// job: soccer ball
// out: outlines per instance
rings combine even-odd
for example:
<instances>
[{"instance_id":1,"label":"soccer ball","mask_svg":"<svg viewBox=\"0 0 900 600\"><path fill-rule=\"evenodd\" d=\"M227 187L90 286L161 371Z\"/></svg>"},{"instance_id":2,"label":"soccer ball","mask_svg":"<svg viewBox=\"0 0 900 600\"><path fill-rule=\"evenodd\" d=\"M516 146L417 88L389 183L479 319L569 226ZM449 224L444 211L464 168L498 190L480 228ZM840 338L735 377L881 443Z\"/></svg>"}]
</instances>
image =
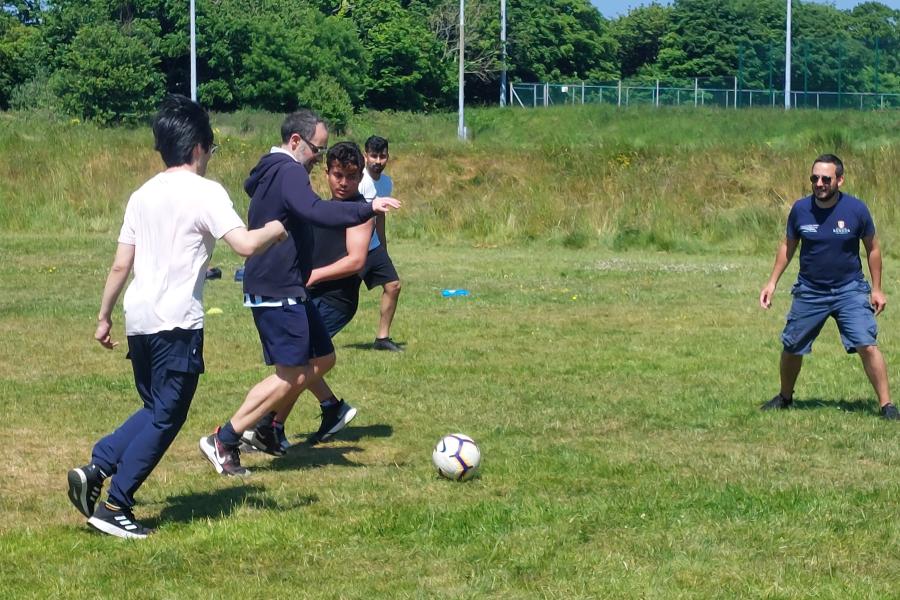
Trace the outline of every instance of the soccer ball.
<instances>
[{"instance_id":1,"label":"soccer ball","mask_svg":"<svg viewBox=\"0 0 900 600\"><path fill-rule=\"evenodd\" d=\"M472 438L460 433L445 435L437 443L432 454L432 461L440 476L457 481L464 481L470 479L476 474L481 458L480 450Z\"/></svg>"}]
</instances>

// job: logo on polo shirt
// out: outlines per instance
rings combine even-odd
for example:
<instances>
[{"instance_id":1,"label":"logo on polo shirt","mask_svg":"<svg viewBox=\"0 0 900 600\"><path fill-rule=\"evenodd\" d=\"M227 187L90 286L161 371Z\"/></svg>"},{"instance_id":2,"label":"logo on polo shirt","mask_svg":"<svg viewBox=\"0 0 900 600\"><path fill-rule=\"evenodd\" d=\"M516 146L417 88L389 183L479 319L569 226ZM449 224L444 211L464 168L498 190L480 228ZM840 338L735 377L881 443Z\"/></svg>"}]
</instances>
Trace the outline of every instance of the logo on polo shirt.
<instances>
[{"instance_id":1,"label":"logo on polo shirt","mask_svg":"<svg viewBox=\"0 0 900 600\"><path fill-rule=\"evenodd\" d=\"M805 225L801 225L799 228L801 232L806 233L812 234L817 233L818 228L819 224L807 224Z\"/></svg>"},{"instance_id":2,"label":"logo on polo shirt","mask_svg":"<svg viewBox=\"0 0 900 600\"><path fill-rule=\"evenodd\" d=\"M837 227L833 229L833 233L840 235L850 234L850 229L845 226L845 221L841 220L837 220Z\"/></svg>"}]
</instances>

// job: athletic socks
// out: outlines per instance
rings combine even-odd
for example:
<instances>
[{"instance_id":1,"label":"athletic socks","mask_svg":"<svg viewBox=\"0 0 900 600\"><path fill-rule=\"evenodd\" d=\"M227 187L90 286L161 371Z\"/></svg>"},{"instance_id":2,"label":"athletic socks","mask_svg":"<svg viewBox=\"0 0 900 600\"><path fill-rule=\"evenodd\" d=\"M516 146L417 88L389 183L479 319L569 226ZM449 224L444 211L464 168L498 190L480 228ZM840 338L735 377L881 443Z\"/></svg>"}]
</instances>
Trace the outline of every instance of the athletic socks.
<instances>
[{"instance_id":1,"label":"athletic socks","mask_svg":"<svg viewBox=\"0 0 900 600\"><path fill-rule=\"evenodd\" d=\"M219 441L225 446L229 448L234 448L240 445L241 435L236 432L230 420L226 424L221 427L217 435Z\"/></svg>"}]
</instances>

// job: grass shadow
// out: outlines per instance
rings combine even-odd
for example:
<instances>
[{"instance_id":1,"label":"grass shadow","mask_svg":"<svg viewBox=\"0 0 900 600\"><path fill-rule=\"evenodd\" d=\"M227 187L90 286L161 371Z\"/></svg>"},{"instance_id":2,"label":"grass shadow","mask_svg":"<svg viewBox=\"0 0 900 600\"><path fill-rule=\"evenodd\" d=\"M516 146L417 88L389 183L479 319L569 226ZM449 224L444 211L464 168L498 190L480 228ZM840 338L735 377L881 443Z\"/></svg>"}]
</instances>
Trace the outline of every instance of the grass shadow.
<instances>
[{"instance_id":1,"label":"grass shadow","mask_svg":"<svg viewBox=\"0 0 900 600\"><path fill-rule=\"evenodd\" d=\"M811 398L806 400L793 400L792 408L796 410L813 410L825 408L831 408L849 412L869 413L873 412L871 400L858 399L848 400L839 400L816 398Z\"/></svg>"},{"instance_id":2,"label":"grass shadow","mask_svg":"<svg viewBox=\"0 0 900 600\"><path fill-rule=\"evenodd\" d=\"M282 510L308 506L319 500L315 495L302 495L288 505L282 502L277 502L267 495L265 489L258 485L239 485L210 492L184 494L168 498L168 504L162 509L157 517L143 520L148 527L155 527L164 522L178 522L185 523L197 520L213 518L221 519L229 516L238 508L244 506L268 510L277 509Z\"/></svg>"},{"instance_id":3,"label":"grass shadow","mask_svg":"<svg viewBox=\"0 0 900 600\"><path fill-rule=\"evenodd\" d=\"M372 350L374 351L373 347L372 342L358 342L354 343L349 343L339 346L344 349L367 350ZM398 346L405 350L406 346L406 343L393 340ZM383 350L378 350L378 352L382 352L386 354L389 354L393 353Z\"/></svg>"},{"instance_id":4,"label":"grass shadow","mask_svg":"<svg viewBox=\"0 0 900 600\"><path fill-rule=\"evenodd\" d=\"M359 446L332 446L322 445L312 446L306 443L295 444L284 456L275 459L264 465L259 465L254 468L258 471L273 471L296 470L307 468L316 468L328 465L351 467L358 467L362 465L347 458L347 455L363 451Z\"/></svg>"},{"instance_id":5,"label":"grass shadow","mask_svg":"<svg viewBox=\"0 0 900 600\"><path fill-rule=\"evenodd\" d=\"M358 441L365 438L385 438L393 435L393 426L386 424L376 424L359 427L349 426L349 425L334 435L332 439L336 441ZM304 445L307 435L295 435L292 444L299 446Z\"/></svg>"}]
</instances>

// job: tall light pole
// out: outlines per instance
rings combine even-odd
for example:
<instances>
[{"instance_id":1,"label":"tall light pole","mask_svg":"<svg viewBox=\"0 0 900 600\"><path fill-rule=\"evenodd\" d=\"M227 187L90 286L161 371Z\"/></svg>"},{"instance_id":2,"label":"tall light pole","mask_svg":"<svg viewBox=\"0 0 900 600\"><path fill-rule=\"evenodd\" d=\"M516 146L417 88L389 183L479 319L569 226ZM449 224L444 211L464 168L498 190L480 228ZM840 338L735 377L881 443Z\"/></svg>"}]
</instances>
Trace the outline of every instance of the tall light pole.
<instances>
[{"instance_id":1,"label":"tall light pole","mask_svg":"<svg viewBox=\"0 0 900 600\"><path fill-rule=\"evenodd\" d=\"M500 107L506 106L507 86L507 54L506 41L507 37L506 32L506 0L501 0L500 4L501 18L501 51L502 63L501 78Z\"/></svg>"},{"instance_id":2,"label":"tall light pole","mask_svg":"<svg viewBox=\"0 0 900 600\"><path fill-rule=\"evenodd\" d=\"M460 0L459 17L459 64L458 87L458 136L460 140L466 140L466 130L464 122L464 68L465 70L464 57L465 44L464 35L464 8L465 0Z\"/></svg>"},{"instance_id":3,"label":"tall light pole","mask_svg":"<svg viewBox=\"0 0 900 600\"><path fill-rule=\"evenodd\" d=\"M791 35L792 23L791 0L787 0L786 40L785 63L785 109L791 109L791 100L790 96L791 92Z\"/></svg>"},{"instance_id":4,"label":"tall light pole","mask_svg":"<svg viewBox=\"0 0 900 600\"><path fill-rule=\"evenodd\" d=\"M196 45L195 22L195 0L190 0L190 79L191 99L196 102L197 97L196 62Z\"/></svg>"}]
</instances>

